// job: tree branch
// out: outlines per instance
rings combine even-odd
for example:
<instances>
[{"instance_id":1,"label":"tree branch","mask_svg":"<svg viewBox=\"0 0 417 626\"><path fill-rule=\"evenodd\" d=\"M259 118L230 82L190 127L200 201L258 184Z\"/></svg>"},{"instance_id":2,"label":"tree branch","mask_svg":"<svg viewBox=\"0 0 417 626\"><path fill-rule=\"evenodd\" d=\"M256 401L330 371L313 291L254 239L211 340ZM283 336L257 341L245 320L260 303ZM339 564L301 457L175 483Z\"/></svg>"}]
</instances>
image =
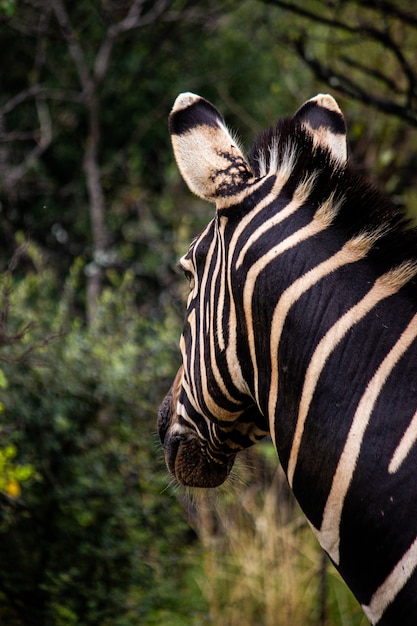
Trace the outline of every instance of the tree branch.
<instances>
[{"instance_id":1,"label":"tree branch","mask_svg":"<svg viewBox=\"0 0 417 626\"><path fill-rule=\"evenodd\" d=\"M142 15L142 10L145 0L133 0L132 4L125 18L116 24L110 26L96 56L94 67L94 76L97 83L101 82L107 70L108 65L112 49L116 39L122 34L127 32L152 23L163 13L169 4L169 0L159 0L155 2L152 8L146 13Z\"/></svg>"},{"instance_id":2,"label":"tree branch","mask_svg":"<svg viewBox=\"0 0 417 626\"><path fill-rule=\"evenodd\" d=\"M292 0L263 0L267 4L275 6L301 19L292 24L289 36L282 36L281 41L286 42L300 57L317 77L342 93L384 112L400 118L413 126L417 126L417 74L412 61L407 55L407 45L415 40L415 34L408 29L417 27L417 17L409 10L401 10L388 0L347 0L336 14L334 0L321 0L322 11L318 8L312 10ZM324 60L320 52L315 52L314 28L308 28L309 23L323 25L329 28L326 34L326 42L337 51L343 45L347 53L331 55ZM358 47L358 43L366 45L370 53L370 62L366 65L362 62ZM372 58L376 61L383 58L384 62L377 67L371 67ZM353 47L350 52L348 46Z\"/></svg>"},{"instance_id":3,"label":"tree branch","mask_svg":"<svg viewBox=\"0 0 417 626\"><path fill-rule=\"evenodd\" d=\"M52 125L48 106L45 100L38 99L36 102L36 106L39 122L39 138L34 148L28 153L20 164L9 169L5 178L5 186L12 187L23 177L34 163L46 150L52 142Z\"/></svg>"},{"instance_id":4,"label":"tree branch","mask_svg":"<svg viewBox=\"0 0 417 626\"><path fill-rule=\"evenodd\" d=\"M6 115L14 110L18 106L24 102L33 98L40 100L41 99L50 99L75 102L80 103L82 99L79 93L70 90L51 88L46 87L41 84L36 84L22 91L12 98L9 99L4 105L0 106L0 111L2 115Z\"/></svg>"},{"instance_id":5,"label":"tree branch","mask_svg":"<svg viewBox=\"0 0 417 626\"><path fill-rule=\"evenodd\" d=\"M404 11L392 3L384 0L352 0L360 7L366 7L371 9L375 9L378 13L383 13L384 15L397 18L401 21L412 27L417 28L417 17L409 11Z\"/></svg>"},{"instance_id":6,"label":"tree branch","mask_svg":"<svg viewBox=\"0 0 417 626\"><path fill-rule=\"evenodd\" d=\"M357 32L357 28L340 21L333 18L328 18L323 15L318 14L304 8L290 1L280 0L263 0L265 4L270 4L281 8L289 12L300 16L317 23L339 29L346 32L355 33Z\"/></svg>"},{"instance_id":7,"label":"tree branch","mask_svg":"<svg viewBox=\"0 0 417 626\"><path fill-rule=\"evenodd\" d=\"M401 105L396 104L393 100L381 97L371 93L367 89L362 88L360 84L350 79L346 73L341 73L319 61L309 53L306 52L303 37L292 41L294 47L300 56L306 63L318 79L323 81L335 88L342 93L365 104L370 105L386 113L400 117L408 122L411 126L417 126L417 112Z\"/></svg>"},{"instance_id":8,"label":"tree branch","mask_svg":"<svg viewBox=\"0 0 417 626\"><path fill-rule=\"evenodd\" d=\"M68 46L68 49L76 67L82 88L86 94L90 93L93 89L93 82L90 74L88 70L88 66L82 48L78 42L76 34L72 27L66 8L61 0L50 0L52 8L54 12Z\"/></svg>"}]
</instances>

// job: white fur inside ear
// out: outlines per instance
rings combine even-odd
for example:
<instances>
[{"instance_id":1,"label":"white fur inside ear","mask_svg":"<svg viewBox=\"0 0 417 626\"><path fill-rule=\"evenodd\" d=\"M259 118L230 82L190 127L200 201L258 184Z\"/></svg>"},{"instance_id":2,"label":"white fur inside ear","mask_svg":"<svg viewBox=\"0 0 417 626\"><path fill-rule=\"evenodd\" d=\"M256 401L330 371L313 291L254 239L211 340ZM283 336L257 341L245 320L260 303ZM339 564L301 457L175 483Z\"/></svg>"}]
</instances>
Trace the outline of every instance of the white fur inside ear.
<instances>
[{"instance_id":1,"label":"white fur inside ear","mask_svg":"<svg viewBox=\"0 0 417 626\"><path fill-rule=\"evenodd\" d=\"M237 185L245 183L248 177L249 168L246 164L240 151L224 127L215 128L208 126L202 126L183 135L171 137L178 166L185 181L191 190L197 195L211 202L228 193Z\"/></svg>"},{"instance_id":2,"label":"white fur inside ear","mask_svg":"<svg viewBox=\"0 0 417 626\"><path fill-rule=\"evenodd\" d=\"M347 160L347 146L346 141L328 131L324 131L322 137L315 136L315 141L321 145L323 145L329 149L335 159L344 164Z\"/></svg>"},{"instance_id":3,"label":"white fur inside ear","mask_svg":"<svg viewBox=\"0 0 417 626\"><path fill-rule=\"evenodd\" d=\"M313 137L314 144L326 149L330 151L334 159L342 163L347 162L347 149L346 126L343 114L334 98L328 94L319 94L305 103L297 112L295 116L308 130Z\"/></svg>"},{"instance_id":4,"label":"white fur inside ear","mask_svg":"<svg viewBox=\"0 0 417 626\"><path fill-rule=\"evenodd\" d=\"M345 162L347 161L347 149L346 134L335 134L328 129L326 135L326 142L334 156L340 161ZM343 114L336 101L330 94L319 94L312 100L317 102L319 106L337 114L343 119Z\"/></svg>"},{"instance_id":5,"label":"white fur inside ear","mask_svg":"<svg viewBox=\"0 0 417 626\"><path fill-rule=\"evenodd\" d=\"M213 105L204 99L192 93L179 94L176 100L170 116L170 130L174 152L179 169L186 183L195 194L209 201L216 201L221 198L227 198L244 186L251 175L250 169L235 141L229 132L221 115Z\"/></svg>"}]
</instances>

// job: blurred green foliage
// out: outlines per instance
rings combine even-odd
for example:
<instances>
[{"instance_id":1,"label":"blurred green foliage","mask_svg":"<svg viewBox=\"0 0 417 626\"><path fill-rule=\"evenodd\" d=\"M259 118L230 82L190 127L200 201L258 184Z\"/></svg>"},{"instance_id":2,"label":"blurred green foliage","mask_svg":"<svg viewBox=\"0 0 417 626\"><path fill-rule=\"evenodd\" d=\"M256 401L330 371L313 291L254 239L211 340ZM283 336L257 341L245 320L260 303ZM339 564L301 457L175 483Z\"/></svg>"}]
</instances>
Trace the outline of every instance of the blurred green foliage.
<instances>
[{"instance_id":1,"label":"blurred green foliage","mask_svg":"<svg viewBox=\"0 0 417 626\"><path fill-rule=\"evenodd\" d=\"M29 465L16 465L14 462L17 452L15 445L9 445L0 450L0 491L10 497L15 498L19 497L21 490L21 484L33 477L34 473L34 469ZM4 406L0 409L3 410Z\"/></svg>"},{"instance_id":2,"label":"blurred green foliage","mask_svg":"<svg viewBox=\"0 0 417 626\"><path fill-rule=\"evenodd\" d=\"M15 344L3 352L0 469L0 614L7 624L27 624L28 614L32 625L103 624L144 624L149 616L170 607L174 613L192 612L182 594L182 578L185 574L186 551L192 537L176 501L161 495L168 483L155 436L155 408L173 373L173 354L176 350L178 328L174 315L167 310L164 323L144 319L137 310L132 289L132 274L128 271L118 286L102 291L95 323L88 327L71 315L72 298L81 268L74 268L61 300L55 292L50 269L45 265L15 285L11 299L9 324L20 327L28 317L42 321L28 329L23 342L35 344L48 326L63 334L19 362ZM19 483L18 491L13 491L10 482Z\"/></svg>"},{"instance_id":3,"label":"blurred green foliage","mask_svg":"<svg viewBox=\"0 0 417 626\"><path fill-rule=\"evenodd\" d=\"M0 622L12 626L162 626L233 626L227 622L229 590L255 589L245 574L245 554L232 553L234 537L208 537L202 523L189 524L195 517L194 507L170 487L154 425L158 405L169 387L179 361L178 343L183 309L182 287L175 272L176 261L212 214L212 208L190 196L177 173L170 146L166 118L178 92L192 90L213 101L248 148L254 135L281 115L291 114L302 102L324 88L282 42L298 25L293 16L257 0L142 2L143 24L115 39L108 70L97 86L100 138L97 163L104 197L108 244L103 258L96 259L84 160L88 136L88 110L69 45L71 38L59 28L52 6L64 6L84 54L85 67L92 75L97 54L111 29L127 16L132 3L119 0L0 0L0 39L2 47L0 122ZM410 130L341 98L349 124L353 160L364 169L370 168L399 201L417 207L413 189L414 137ZM260 448L258 461L264 472L256 484L257 501L250 511L237 510L255 490L252 473L236 499L226 493L222 515L261 567L272 569L256 531L263 518L258 499L266 501L276 459L270 448ZM338 579L330 588L331 624L351 625L352 600ZM263 626L267 626L267 607L284 602L284 593L268 605L248 592L242 605ZM94 315L87 324L86 305L89 280L99 266L104 278ZM277 549L299 552L301 544L288 544L290 533L277 534ZM327 55L326 28L310 26L319 47ZM318 552L312 549L308 576L316 576ZM233 612L235 623L244 626L242 613ZM287 575L280 561L275 572L283 578ZM164 8L151 20L155 6Z\"/></svg>"}]
</instances>

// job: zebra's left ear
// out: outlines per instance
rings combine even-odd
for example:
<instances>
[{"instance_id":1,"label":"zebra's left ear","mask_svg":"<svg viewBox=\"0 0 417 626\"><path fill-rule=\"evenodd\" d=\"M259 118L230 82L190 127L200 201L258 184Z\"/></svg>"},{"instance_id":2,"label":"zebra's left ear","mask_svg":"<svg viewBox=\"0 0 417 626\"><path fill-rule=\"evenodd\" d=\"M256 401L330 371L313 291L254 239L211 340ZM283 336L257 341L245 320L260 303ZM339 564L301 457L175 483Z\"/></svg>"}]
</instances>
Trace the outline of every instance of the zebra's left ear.
<instances>
[{"instance_id":1,"label":"zebra's left ear","mask_svg":"<svg viewBox=\"0 0 417 626\"><path fill-rule=\"evenodd\" d=\"M304 125L313 136L314 143L329 150L332 154L334 158L343 163L347 162L347 149L346 126L344 117L337 103L333 97L327 94L320 94L304 103L296 113L294 117Z\"/></svg>"},{"instance_id":2,"label":"zebra's left ear","mask_svg":"<svg viewBox=\"0 0 417 626\"><path fill-rule=\"evenodd\" d=\"M175 157L180 171L190 190L202 198L214 202L232 195L244 187L248 179L253 177L250 168L229 132L221 115L211 103L195 94L189 93L183 93L177 97L169 118L169 126Z\"/></svg>"}]
</instances>

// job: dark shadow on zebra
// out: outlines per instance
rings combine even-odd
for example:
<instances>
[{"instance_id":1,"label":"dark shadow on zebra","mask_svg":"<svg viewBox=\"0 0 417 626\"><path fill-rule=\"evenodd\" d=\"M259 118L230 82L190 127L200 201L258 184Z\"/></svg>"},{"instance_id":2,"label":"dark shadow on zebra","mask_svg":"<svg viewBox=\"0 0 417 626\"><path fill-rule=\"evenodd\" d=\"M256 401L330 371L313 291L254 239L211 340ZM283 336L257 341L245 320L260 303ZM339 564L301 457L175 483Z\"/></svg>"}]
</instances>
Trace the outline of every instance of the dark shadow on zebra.
<instances>
[{"instance_id":1,"label":"dark shadow on zebra","mask_svg":"<svg viewBox=\"0 0 417 626\"><path fill-rule=\"evenodd\" d=\"M198 96L189 93L178 96L170 116L170 130L177 164L191 191L217 205L214 217L179 262L190 284L185 323L181 340L182 366L159 411L158 426L169 472L183 485L215 488L227 478L237 454L270 433L290 485L318 539L361 604L371 623L383 626L416 626L417 612L417 235L400 210L348 166L345 121L336 101L329 95L319 95L260 136L246 159L214 106Z\"/></svg>"}]
</instances>

